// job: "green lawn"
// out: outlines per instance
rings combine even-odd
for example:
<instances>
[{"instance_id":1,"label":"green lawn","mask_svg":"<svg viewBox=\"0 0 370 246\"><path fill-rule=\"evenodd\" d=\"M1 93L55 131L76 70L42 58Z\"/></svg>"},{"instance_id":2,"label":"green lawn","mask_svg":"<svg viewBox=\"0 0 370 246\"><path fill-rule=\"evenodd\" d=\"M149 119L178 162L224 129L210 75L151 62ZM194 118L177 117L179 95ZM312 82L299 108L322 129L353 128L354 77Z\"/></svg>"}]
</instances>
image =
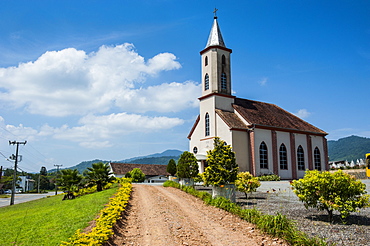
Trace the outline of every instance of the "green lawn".
<instances>
[{"instance_id":1,"label":"green lawn","mask_svg":"<svg viewBox=\"0 0 370 246\"><path fill-rule=\"evenodd\" d=\"M75 233L77 229L82 229L88 227L88 222L93 220L104 206L109 202L109 198L117 192L117 187L104 191L82 196L75 199L62 201L62 196L54 196L33 201L0 208L0 246L30 245L45 246L59 245L61 241L65 241Z\"/></svg>"}]
</instances>

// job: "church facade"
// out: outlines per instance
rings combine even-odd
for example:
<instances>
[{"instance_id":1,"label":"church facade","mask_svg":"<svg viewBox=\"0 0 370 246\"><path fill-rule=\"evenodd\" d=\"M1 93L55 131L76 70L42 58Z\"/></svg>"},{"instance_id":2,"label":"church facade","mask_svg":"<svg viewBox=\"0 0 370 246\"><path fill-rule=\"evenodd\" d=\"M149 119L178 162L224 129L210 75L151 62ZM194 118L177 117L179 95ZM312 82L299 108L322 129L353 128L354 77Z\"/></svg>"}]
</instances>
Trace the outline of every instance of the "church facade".
<instances>
[{"instance_id":1,"label":"church facade","mask_svg":"<svg viewBox=\"0 0 370 246\"><path fill-rule=\"evenodd\" d=\"M200 99L200 113L193 126L188 136L191 151L197 159L202 173L207 166L207 151L213 149L213 137L219 137L231 146L236 155L236 160L239 166L239 171L248 171L255 176L267 174L277 174L283 179L294 179L303 177L306 169L328 170L327 133L279 107L273 104L239 98L232 95L231 85L231 71L230 58L232 50L226 47L222 37L216 16L205 48L200 52L202 61L202 95Z\"/></svg>"}]
</instances>

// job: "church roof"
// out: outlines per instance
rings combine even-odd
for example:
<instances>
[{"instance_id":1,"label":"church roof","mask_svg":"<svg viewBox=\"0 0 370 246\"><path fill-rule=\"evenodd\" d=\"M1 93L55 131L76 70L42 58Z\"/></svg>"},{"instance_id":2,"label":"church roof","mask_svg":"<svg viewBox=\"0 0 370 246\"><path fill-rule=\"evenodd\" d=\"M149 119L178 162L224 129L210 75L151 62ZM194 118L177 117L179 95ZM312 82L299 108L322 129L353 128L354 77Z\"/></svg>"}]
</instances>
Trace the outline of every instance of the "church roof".
<instances>
[{"instance_id":1,"label":"church roof","mask_svg":"<svg viewBox=\"0 0 370 246\"><path fill-rule=\"evenodd\" d=\"M215 15L213 25L210 33L209 36L207 44L205 48L207 48L211 46L219 46L224 47L226 48L225 44L223 40L221 32L217 21L217 17Z\"/></svg>"},{"instance_id":2,"label":"church roof","mask_svg":"<svg viewBox=\"0 0 370 246\"><path fill-rule=\"evenodd\" d=\"M262 102L239 98L235 98L235 103L234 101L233 107L241 116L246 121L251 125L259 127L265 127L276 128L306 132L314 133L322 135L327 135L327 133L303 120L296 116L273 104L266 103Z\"/></svg>"},{"instance_id":3,"label":"church roof","mask_svg":"<svg viewBox=\"0 0 370 246\"><path fill-rule=\"evenodd\" d=\"M120 163L110 163L112 170L112 172L116 175L124 175L128 172L132 171L135 168L140 168L143 173L147 176L156 176L163 175L165 176L170 175L167 171L167 165L147 164L140 164Z\"/></svg>"},{"instance_id":4,"label":"church roof","mask_svg":"<svg viewBox=\"0 0 370 246\"><path fill-rule=\"evenodd\" d=\"M246 129L249 127L233 112L225 111L220 109L216 109L216 112L230 128L235 129Z\"/></svg>"}]
</instances>

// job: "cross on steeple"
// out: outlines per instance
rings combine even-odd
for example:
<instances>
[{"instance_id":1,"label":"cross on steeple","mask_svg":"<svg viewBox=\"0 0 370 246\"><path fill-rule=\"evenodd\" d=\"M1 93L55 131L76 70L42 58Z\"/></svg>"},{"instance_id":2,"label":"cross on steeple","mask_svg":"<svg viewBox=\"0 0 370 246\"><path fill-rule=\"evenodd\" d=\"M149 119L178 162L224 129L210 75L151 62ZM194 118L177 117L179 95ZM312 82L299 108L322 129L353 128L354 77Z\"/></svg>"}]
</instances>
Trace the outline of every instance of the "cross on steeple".
<instances>
[{"instance_id":1,"label":"cross on steeple","mask_svg":"<svg viewBox=\"0 0 370 246\"><path fill-rule=\"evenodd\" d=\"M216 7L213 12L214 14L214 18L217 19L217 13L218 9Z\"/></svg>"}]
</instances>

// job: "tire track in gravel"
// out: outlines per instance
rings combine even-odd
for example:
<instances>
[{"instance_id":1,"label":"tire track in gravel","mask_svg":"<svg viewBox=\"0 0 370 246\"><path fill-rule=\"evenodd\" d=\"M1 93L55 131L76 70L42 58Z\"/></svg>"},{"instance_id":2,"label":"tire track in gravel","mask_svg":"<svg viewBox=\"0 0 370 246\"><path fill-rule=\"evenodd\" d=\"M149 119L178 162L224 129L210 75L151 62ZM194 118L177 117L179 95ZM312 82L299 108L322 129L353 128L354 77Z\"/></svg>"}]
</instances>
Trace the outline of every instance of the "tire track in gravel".
<instances>
[{"instance_id":1,"label":"tire track in gravel","mask_svg":"<svg viewBox=\"0 0 370 246\"><path fill-rule=\"evenodd\" d=\"M107 244L111 246L116 245L152 246L163 245L173 246L182 245L220 246L227 245L246 245L250 246L259 245L288 245L279 240L267 236L254 229L254 225L247 222L223 210L210 206L205 205L201 200L178 189L138 184L134 184L129 207L125 216L117 225L115 229L115 234Z\"/></svg>"}]
</instances>

